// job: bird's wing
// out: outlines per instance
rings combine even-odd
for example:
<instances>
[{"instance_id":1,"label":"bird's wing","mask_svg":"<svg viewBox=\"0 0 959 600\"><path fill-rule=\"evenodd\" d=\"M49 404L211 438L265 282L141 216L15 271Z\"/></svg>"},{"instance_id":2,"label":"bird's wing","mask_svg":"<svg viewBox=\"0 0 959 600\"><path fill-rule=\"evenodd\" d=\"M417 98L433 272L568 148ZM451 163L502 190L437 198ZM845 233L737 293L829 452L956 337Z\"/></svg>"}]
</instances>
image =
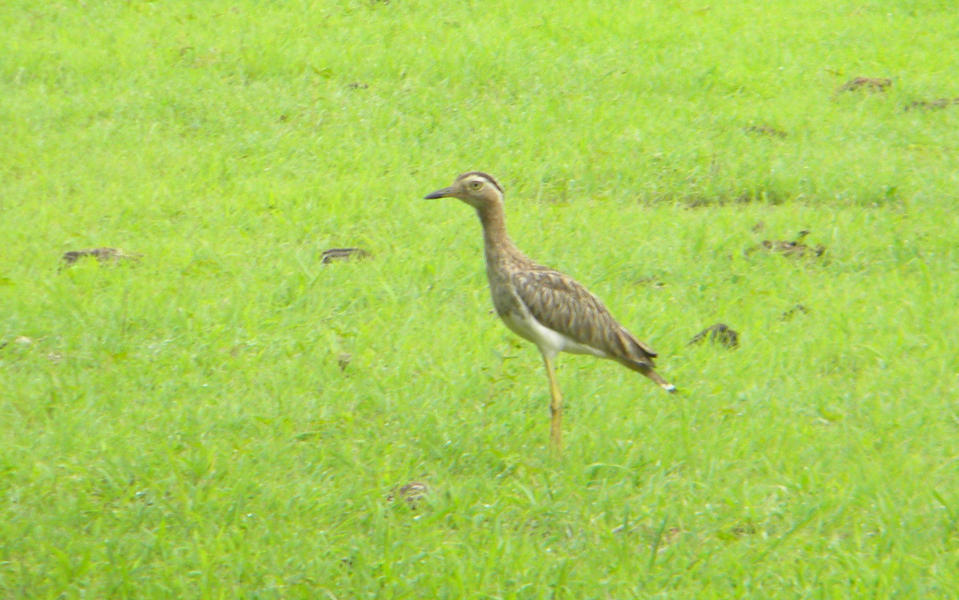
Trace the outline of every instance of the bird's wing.
<instances>
[{"instance_id":1,"label":"bird's wing","mask_svg":"<svg viewBox=\"0 0 959 600\"><path fill-rule=\"evenodd\" d=\"M639 340L615 320L601 300L582 285L562 273L537 265L536 267L515 271L511 278L515 290L534 318L543 325L581 344L601 350L611 357L653 365L652 359L658 355L650 347Z\"/></svg>"}]
</instances>

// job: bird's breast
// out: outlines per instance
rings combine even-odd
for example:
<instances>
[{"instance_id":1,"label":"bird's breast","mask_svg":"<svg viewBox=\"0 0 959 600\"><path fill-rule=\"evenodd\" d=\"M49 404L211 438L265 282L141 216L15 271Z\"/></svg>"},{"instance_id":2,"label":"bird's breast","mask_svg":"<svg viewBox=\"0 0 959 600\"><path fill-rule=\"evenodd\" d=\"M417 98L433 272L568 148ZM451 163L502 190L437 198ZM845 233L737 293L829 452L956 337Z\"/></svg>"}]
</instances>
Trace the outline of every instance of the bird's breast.
<instances>
[{"instance_id":1,"label":"bird's breast","mask_svg":"<svg viewBox=\"0 0 959 600\"><path fill-rule=\"evenodd\" d=\"M500 314L505 325L512 331L521 337L536 344L542 350L554 355L563 349L564 343L563 337L557 333L545 327L540 323L527 311L510 311Z\"/></svg>"}]
</instances>

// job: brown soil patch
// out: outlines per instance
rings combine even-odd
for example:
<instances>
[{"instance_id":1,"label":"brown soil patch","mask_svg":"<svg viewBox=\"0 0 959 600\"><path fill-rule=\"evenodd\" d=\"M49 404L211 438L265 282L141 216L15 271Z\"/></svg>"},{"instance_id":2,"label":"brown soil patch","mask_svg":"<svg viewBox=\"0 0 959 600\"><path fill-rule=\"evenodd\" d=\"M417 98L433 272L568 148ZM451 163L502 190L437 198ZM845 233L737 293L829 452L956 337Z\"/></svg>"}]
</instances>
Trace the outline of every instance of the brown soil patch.
<instances>
[{"instance_id":1,"label":"brown soil patch","mask_svg":"<svg viewBox=\"0 0 959 600\"><path fill-rule=\"evenodd\" d=\"M63 254L61 258L64 267L68 267L74 264L82 258L91 256L96 258L101 263L111 263L115 264L125 260L136 262L142 258L143 254L133 253L127 253L120 249L108 247L98 247L100 248L87 249L75 251L69 251Z\"/></svg>"},{"instance_id":2,"label":"brown soil patch","mask_svg":"<svg viewBox=\"0 0 959 600\"><path fill-rule=\"evenodd\" d=\"M323 251L322 256L322 264L329 264L335 261L348 261L354 259L362 259L367 258L372 255L366 250L359 248L334 248Z\"/></svg>"},{"instance_id":3,"label":"brown soil patch","mask_svg":"<svg viewBox=\"0 0 959 600\"><path fill-rule=\"evenodd\" d=\"M664 287L666 285L653 276L646 276L648 277L643 277L633 282L633 285L640 286L648 286L658 288Z\"/></svg>"},{"instance_id":4,"label":"brown soil patch","mask_svg":"<svg viewBox=\"0 0 959 600\"><path fill-rule=\"evenodd\" d=\"M768 126L752 126L744 128L744 132L769 137L784 138L788 136L787 132Z\"/></svg>"},{"instance_id":5,"label":"brown soil patch","mask_svg":"<svg viewBox=\"0 0 959 600\"><path fill-rule=\"evenodd\" d=\"M885 92L893 83L892 79L883 78L856 77L835 90L837 93L858 91L879 92Z\"/></svg>"},{"instance_id":6,"label":"brown soil patch","mask_svg":"<svg viewBox=\"0 0 959 600\"><path fill-rule=\"evenodd\" d=\"M748 248L744 253L748 255L758 250L764 250L774 252L778 252L786 256L797 257L806 257L815 258L820 257L825 253L826 249L824 245L809 246L801 242L809 233L808 229L799 232L797 239L792 241L772 240L763 240L760 244Z\"/></svg>"},{"instance_id":7,"label":"brown soil patch","mask_svg":"<svg viewBox=\"0 0 959 600\"><path fill-rule=\"evenodd\" d=\"M928 101L914 101L907 105L904 110L907 111L918 109L923 110L941 110L950 106L959 105L959 97L954 98L944 98Z\"/></svg>"},{"instance_id":8,"label":"brown soil patch","mask_svg":"<svg viewBox=\"0 0 959 600\"><path fill-rule=\"evenodd\" d=\"M392 502L398 497L404 499L411 509L416 510L420 502L430 493L430 489L426 483L418 481L413 481L402 486L389 493L386 500Z\"/></svg>"}]
</instances>

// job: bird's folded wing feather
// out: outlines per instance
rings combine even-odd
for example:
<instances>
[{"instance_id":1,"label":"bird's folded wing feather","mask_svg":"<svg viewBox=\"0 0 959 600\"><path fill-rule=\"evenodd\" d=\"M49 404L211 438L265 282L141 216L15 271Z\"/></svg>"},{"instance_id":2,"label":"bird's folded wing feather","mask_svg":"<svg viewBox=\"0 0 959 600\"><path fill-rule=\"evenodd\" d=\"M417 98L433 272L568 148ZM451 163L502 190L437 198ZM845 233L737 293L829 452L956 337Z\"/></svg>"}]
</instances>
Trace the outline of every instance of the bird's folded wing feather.
<instances>
[{"instance_id":1,"label":"bird's folded wing feather","mask_svg":"<svg viewBox=\"0 0 959 600\"><path fill-rule=\"evenodd\" d=\"M655 352L618 323L600 299L579 283L560 272L543 267L516 271L511 275L514 289L533 317L543 325L581 344L601 350L611 357L652 364L652 358L657 356Z\"/></svg>"}]
</instances>

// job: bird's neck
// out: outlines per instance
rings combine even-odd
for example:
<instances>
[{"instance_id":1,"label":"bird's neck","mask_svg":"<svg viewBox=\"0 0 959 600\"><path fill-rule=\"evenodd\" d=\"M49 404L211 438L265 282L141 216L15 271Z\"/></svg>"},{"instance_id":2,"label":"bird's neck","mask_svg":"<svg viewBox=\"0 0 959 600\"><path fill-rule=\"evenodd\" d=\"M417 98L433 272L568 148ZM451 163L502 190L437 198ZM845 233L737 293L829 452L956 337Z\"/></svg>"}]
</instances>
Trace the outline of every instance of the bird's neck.
<instances>
[{"instance_id":1,"label":"bird's neck","mask_svg":"<svg viewBox=\"0 0 959 600\"><path fill-rule=\"evenodd\" d=\"M482 225L484 236L484 244L488 267L500 262L505 259L523 256L510 237L507 231L505 221L505 213L502 206L493 204L481 207L476 210Z\"/></svg>"}]
</instances>

